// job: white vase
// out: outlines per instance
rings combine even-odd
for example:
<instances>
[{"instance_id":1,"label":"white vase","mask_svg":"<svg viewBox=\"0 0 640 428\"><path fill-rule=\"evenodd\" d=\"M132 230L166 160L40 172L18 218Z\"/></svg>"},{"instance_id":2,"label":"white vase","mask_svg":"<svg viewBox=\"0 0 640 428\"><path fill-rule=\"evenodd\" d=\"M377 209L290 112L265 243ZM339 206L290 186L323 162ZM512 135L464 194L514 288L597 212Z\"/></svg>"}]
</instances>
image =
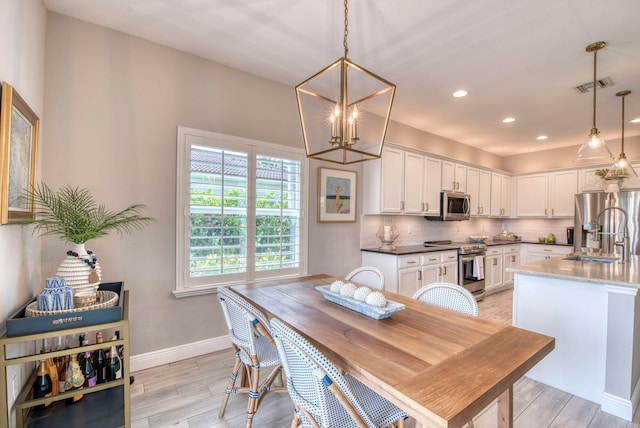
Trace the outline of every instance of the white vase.
<instances>
[{"instance_id":1,"label":"white vase","mask_svg":"<svg viewBox=\"0 0 640 428\"><path fill-rule=\"evenodd\" d=\"M94 269L85 261L81 259L91 260L91 256L87 253L84 243L80 244L74 244L73 252L78 256L68 254L59 265L55 276L60 276L65 278L66 284L74 290L74 295L81 292L96 292L100 283L101 277L101 269L99 264L96 260Z\"/></svg>"}]
</instances>

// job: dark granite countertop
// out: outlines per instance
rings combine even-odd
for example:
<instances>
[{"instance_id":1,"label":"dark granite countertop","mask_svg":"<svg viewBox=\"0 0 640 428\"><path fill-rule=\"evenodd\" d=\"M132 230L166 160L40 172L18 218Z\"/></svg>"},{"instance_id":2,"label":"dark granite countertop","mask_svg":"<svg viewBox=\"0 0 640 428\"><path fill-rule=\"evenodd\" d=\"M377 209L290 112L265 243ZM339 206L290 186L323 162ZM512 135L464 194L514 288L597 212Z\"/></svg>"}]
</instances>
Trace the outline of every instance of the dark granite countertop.
<instances>
[{"instance_id":1,"label":"dark granite countertop","mask_svg":"<svg viewBox=\"0 0 640 428\"><path fill-rule=\"evenodd\" d=\"M361 251L373 252L394 255L400 256L401 255L406 255L424 253L453 250L457 250L458 247L442 245L425 247L421 244L415 244L413 245L397 246L395 250L384 250L377 248L363 248ZM554 245L559 246L566 246L573 247L565 243L548 244L535 241L508 241L492 240L490 239L484 242L488 246L524 244Z\"/></svg>"},{"instance_id":2,"label":"dark granite countertop","mask_svg":"<svg viewBox=\"0 0 640 428\"><path fill-rule=\"evenodd\" d=\"M375 252L380 253L400 256L401 255L406 255L424 253L443 251L452 250L457 250L457 247L451 247L443 245L441 246L434 246L426 247L421 244L414 244L416 245L397 246L395 250L384 250L377 248L364 248L360 250L362 251Z\"/></svg>"}]
</instances>

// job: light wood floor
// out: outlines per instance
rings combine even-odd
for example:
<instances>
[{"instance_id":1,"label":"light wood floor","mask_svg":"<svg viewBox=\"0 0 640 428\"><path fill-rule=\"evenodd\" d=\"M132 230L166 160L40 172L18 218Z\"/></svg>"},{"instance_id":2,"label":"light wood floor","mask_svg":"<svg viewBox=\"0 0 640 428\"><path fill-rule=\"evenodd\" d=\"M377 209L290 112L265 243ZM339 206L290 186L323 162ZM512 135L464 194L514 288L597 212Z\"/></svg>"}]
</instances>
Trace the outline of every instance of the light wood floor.
<instances>
[{"instance_id":1,"label":"light wood floor","mask_svg":"<svg viewBox=\"0 0 640 428\"><path fill-rule=\"evenodd\" d=\"M231 428L244 427L246 404L246 395L231 395L224 419L218 419L218 411L233 362L233 354L229 349L199 357L141 371L135 372L135 381L131 389L132 428ZM633 422L628 422L600 411L598 405L524 377L516 383L514 390L515 428L569 427L608 428L640 428L640 415L636 415ZM283 393L272 393L265 397L254 419L253 428L289 428L293 409L288 396ZM512 291L506 291L488 297L480 303L480 316L511 324L511 307ZM488 428L497 427L495 402L474 418L475 428ZM407 428L413 428L413 423L410 419L406 424Z\"/></svg>"}]
</instances>

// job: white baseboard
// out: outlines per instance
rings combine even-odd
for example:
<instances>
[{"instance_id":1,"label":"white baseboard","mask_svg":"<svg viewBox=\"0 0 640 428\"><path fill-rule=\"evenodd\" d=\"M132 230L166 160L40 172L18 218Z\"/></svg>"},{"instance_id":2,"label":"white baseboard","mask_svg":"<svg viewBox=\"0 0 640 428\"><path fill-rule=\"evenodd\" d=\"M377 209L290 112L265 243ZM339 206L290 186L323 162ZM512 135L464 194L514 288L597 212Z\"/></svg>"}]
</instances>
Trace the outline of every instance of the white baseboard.
<instances>
[{"instance_id":1,"label":"white baseboard","mask_svg":"<svg viewBox=\"0 0 640 428\"><path fill-rule=\"evenodd\" d=\"M613 415L628 421L631 421L633 416L633 406L631 400L622 398L606 392L604 392L602 398L601 409L602 411Z\"/></svg>"},{"instance_id":2,"label":"white baseboard","mask_svg":"<svg viewBox=\"0 0 640 428\"><path fill-rule=\"evenodd\" d=\"M218 337L186 344L171 348L167 348L143 354L135 355L130 357L130 371L133 372L150 368L182 360L226 349L232 347L228 335Z\"/></svg>"}]
</instances>

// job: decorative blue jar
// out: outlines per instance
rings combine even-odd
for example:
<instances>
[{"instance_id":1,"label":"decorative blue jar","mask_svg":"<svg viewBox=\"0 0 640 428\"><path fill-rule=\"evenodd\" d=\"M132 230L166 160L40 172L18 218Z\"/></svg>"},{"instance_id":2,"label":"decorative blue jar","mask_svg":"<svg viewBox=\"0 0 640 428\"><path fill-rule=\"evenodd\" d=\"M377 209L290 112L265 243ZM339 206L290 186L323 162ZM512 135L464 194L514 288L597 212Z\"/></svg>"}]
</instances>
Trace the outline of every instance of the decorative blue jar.
<instances>
[{"instance_id":1,"label":"decorative blue jar","mask_svg":"<svg viewBox=\"0 0 640 428\"><path fill-rule=\"evenodd\" d=\"M37 298L38 306L38 310L43 311L56 311L72 309L74 308L73 299L73 291L71 287L66 286L66 280L62 277L51 277L46 279L45 288L39 292Z\"/></svg>"}]
</instances>

